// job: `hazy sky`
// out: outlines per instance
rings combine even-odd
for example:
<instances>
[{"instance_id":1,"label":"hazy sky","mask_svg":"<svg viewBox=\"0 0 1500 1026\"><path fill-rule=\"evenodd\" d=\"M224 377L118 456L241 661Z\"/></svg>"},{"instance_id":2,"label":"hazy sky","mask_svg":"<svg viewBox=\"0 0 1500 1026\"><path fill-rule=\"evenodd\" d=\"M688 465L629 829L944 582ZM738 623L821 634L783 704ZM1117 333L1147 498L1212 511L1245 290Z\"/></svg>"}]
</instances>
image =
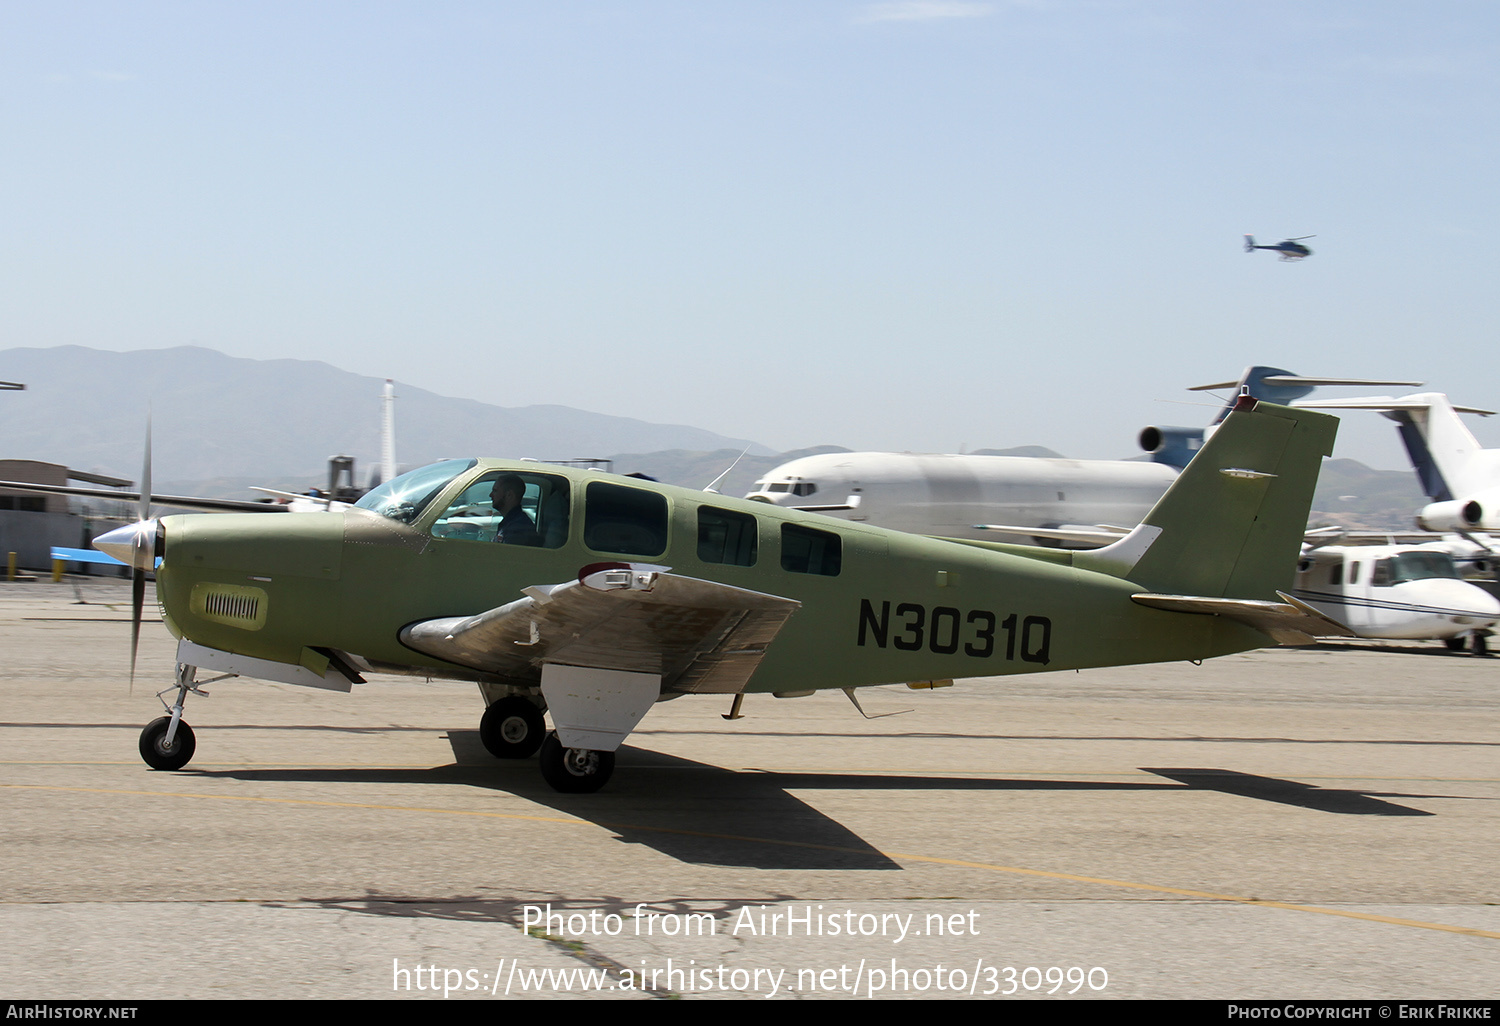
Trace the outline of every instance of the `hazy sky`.
<instances>
[{"instance_id":1,"label":"hazy sky","mask_svg":"<svg viewBox=\"0 0 1500 1026\"><path fill-rule=\"evenodd\" d=\"M1079 458L1130 455L1140 425L1206 422L1185 387L1233 377L1254 361L1315 375L1410 376L1465 403L1500 405L1497 79L1500 7L1480 2L1106 0L855 2L851 0L276 2L0 0L0 186L5 197L0 272L0 348L73 344L120 350L199 344L242 357L297 357L508 406L548 403L694 425L783 449L814 444L929 450L1042 444ZM1352 414L1338 452L1388 469L1406 465L1388 421ZM1316 233L1313 258L1294 265L1240 249L1246 231L1265 241ZM1474 423L1485 443L1500 446L1497 418Z\"/></svg>"}]
</instances>

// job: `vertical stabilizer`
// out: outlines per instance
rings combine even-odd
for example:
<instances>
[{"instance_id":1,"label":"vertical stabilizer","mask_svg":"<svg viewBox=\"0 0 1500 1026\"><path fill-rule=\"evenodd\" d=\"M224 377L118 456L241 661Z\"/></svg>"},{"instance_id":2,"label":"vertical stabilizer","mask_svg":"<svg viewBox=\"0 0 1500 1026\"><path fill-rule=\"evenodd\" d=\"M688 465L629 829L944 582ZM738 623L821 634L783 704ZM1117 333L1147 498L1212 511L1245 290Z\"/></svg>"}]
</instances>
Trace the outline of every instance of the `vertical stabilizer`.
<instances>
[{"instance_id":1,"label":"vertical stabilizer","mask_svg":"<svg viewBox=\"0 0 1500 1026\"><path fill-rule=\"evenodd\" d=\"M1446 501L1490 487L1495 483L1485 475L1475 475L1476 455L1481 449L1477 439L1462 421L1446 395L1439 393L1424 393L1403 398L1403 402L1411 404L1408 408L1386 411L1384 415L1397 422L1400 435L1426 494L1438 501Z\"/></svg>"},{"instance_id":2,"label":"vertical stabilizer","mask_svg":"<svg viewBox=\"0 0 1500 1026\"><path fill-rule=\"evenodd\" d=\"M1139 526L1124 539L1102 549L1075 554L1074 565L1126 578L1154 593L1268 600L1291 587L1322 458L1331 454L1338 420L1325 414L1278 406L1243 395L1227 418Z\"/></svg>"},{"instance_id":3,"label":"vertical stabilizer","mask_svg":"<svg viewBox=\"0 0 1500 1026\"><path fill-rule=\"evenodd\" d=\"M1460 412L1491 416L1495 411L1455 404L1443 393L1420 393L1399 397L1381 396L1331 400L1306 401L1298 405L1311 408L1378 411L1395 422L1425 494L1437 502L1462 501L1481 492L1493 491L1500 483L1500 450L1484 449L1459 416Z\"/></svg>"}]
</instances>

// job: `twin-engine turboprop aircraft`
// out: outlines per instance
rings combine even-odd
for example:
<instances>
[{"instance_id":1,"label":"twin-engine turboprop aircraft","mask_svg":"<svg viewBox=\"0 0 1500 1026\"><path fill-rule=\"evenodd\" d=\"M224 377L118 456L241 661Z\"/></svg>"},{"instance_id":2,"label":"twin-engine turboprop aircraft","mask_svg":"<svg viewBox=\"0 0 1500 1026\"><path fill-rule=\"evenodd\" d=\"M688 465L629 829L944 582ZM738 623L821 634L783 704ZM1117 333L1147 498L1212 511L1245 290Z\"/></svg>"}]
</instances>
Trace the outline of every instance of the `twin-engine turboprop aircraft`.
<instances>
[{"instance_id":1,"label":"twin-engine turboprop aircraft","mask_svg":"<svg viewBox=\"0 0 1500 1026\"><path fill-rule=\"evenodd\" d=\"M97 539L96 546L140 568L157 567L158 596L179 648L175 702L141 733L141 755L154 769L179 769L192 757L196 741L181 712L201 669L346 691L371 670L478 682L486 703L480 737L498 757L525 757L540 749L542 774L558 791L593 792L611 776L615 751L657 701L687 694L805 693L811 690L1209 657L1346 631L1287 595L1321 458L1331 452L1337 421L1326 415L1259 403L1246 396L1137 529L1105 548L1084 552L921 537L689 489L529 462L453 459L384 483L346 511L293 516L177 515L121 528Z\"/></svg>"},{"instance_id":2,"label":"twin-engine turboprop aircraft","mask_svg":"<svg viewBox=\"0 0 1500 1026\"><path fill-rule=\"evenodd\" d=\"M1454 558L1442 541L1424 544L1310 545L1299 560L1294 596L1350 628L1358 637L1373 639L1442 640L1452 651L1461 651L1467 643L1478 656L1488 652L1487 638L1500 620L1500 601L1481 587L1462 579Z\"/></svg>"}]
</instances>

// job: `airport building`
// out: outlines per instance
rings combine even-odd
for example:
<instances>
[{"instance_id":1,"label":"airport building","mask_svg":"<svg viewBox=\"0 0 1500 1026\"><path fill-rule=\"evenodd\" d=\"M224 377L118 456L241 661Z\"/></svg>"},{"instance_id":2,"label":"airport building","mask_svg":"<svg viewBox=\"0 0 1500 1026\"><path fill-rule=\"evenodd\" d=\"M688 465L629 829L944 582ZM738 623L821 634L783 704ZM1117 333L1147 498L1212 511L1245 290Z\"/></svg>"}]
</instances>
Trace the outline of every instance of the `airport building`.
<instances>
[{"instance_id":1,"label":"airport building","mask_svg":"<svg viewBox=\"0 0 1500 1026\"><path fill-rule=\"evenodd\" d=\"M13 551L17 567L35 570L49 570L51 566L51 549L55 546L80 548L88 546L91 540L90 514L100 512L99 506L116 505L108 500L86 500L82 515L71 511L69 497L0 489L0 560L7 560ZM130 481L70 469L62 465L30 460L0 460L0 480L62 486L72 481L107 487L127 487Z\"/></svg>"}]
</instances>

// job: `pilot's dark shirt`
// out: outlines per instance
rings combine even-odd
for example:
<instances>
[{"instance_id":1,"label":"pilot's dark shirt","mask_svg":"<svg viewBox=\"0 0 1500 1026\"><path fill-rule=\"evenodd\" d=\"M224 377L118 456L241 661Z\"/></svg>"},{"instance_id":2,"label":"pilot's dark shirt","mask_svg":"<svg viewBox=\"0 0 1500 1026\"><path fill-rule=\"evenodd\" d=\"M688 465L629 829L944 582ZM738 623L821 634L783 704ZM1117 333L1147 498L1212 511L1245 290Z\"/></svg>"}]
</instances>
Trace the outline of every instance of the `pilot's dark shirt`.
<instances>
[{"instance_id":1,"label":"pilot's dark shirt","mask_svg":"<svg viewBox=\"0 0 1500 1026\"><path fill-rule=\"evenodd\" d=\"M497 530L496 542L507 544L529 546L538 546L540 540L532 520L519 506L505 514Z\"/></svg>"}]
</instances>

